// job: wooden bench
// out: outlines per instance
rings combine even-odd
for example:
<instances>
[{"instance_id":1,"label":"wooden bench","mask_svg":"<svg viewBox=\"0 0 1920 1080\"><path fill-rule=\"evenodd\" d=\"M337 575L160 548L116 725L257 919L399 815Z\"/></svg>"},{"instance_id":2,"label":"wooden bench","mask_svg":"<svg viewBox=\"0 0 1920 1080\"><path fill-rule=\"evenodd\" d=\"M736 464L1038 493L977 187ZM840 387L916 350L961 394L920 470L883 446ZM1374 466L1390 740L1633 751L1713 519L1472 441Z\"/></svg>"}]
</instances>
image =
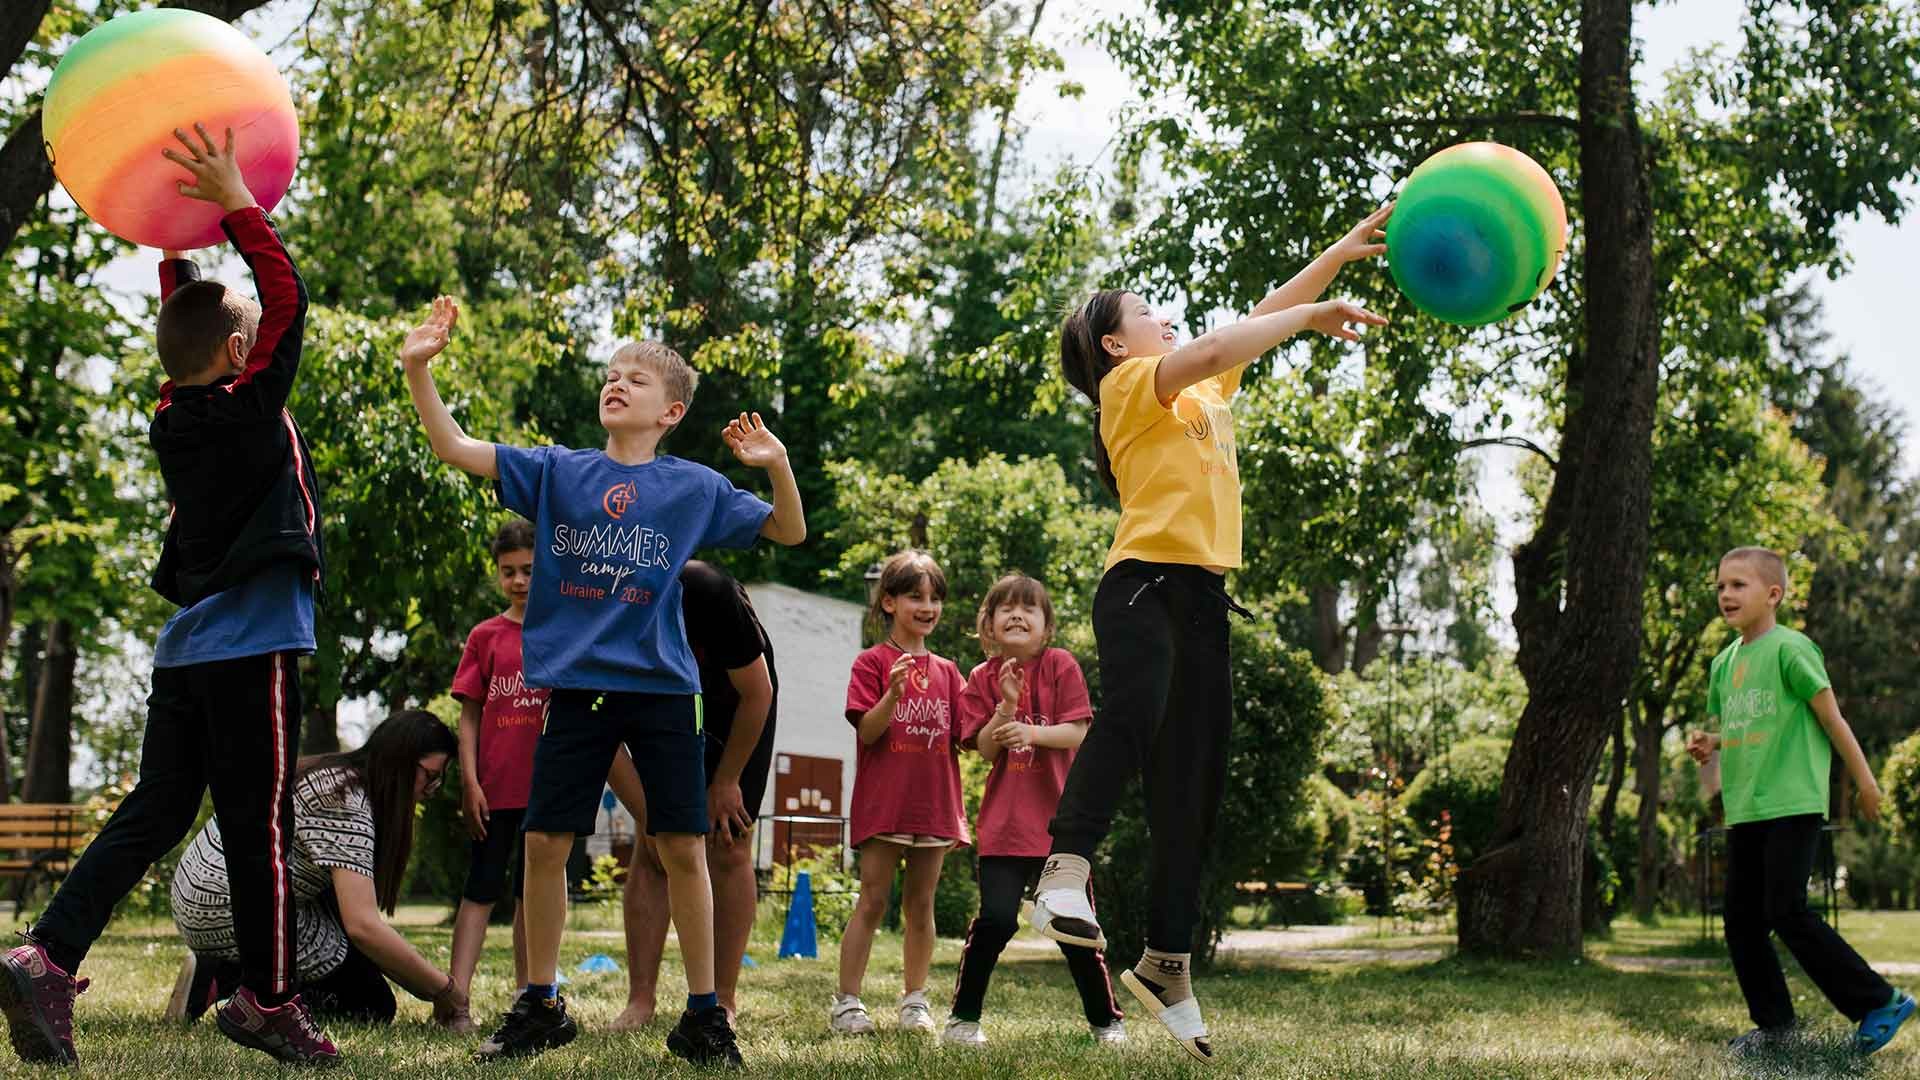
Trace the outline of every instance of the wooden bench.
<instances>
[{"instance_id":1,"label":"wooden bench","mask_svg":"<svg viewBox=\"0 0 1920 1080\"><path fill-rule=\"evenodd\" d=\"M16 915L22 915L51 896L55 884L67 874L79 843L91 832L87 806L72 804L22 804L0 804L0 879L15 879L13 891Z\"/></svg>"}]
</instances>

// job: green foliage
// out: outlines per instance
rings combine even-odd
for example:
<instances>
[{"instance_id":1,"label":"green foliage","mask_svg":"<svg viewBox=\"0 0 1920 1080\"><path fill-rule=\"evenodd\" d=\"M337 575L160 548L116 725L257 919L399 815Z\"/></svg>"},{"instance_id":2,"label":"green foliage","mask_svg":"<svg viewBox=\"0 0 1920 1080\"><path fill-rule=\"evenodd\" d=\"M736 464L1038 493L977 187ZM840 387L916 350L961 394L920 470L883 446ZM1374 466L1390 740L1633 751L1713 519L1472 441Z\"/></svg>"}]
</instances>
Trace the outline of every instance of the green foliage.
<instances>
[{"instance_id":1,"label":"green foliage","mask_svg":"<svg viewBox=\"0 0 1920 1080\"><path fill-rule=\"evenodd\" d=\"M307 699L327 714L341 697L376 693L395 707L436 696L449 683L468 629L498 607L485 545L504 514L488 484L444 465L434 456L411 406L393 350L403 331L398 320L376 320L317 307L309 315L306 358L289 408L309 433L325 511L322 528L329 571L315 626L319 645ZM479 438L524 443L534 441L511 424L509 394L541 347L539 333L491 335L485 346L457 341L435 368L442 395L470 432Z\"/></svg>"},{"instance_id":2,"label":"green foliage","mask_svg":"<svg viewBox=\"0 0 1920 1080\"><path fill-rule=\"evenodd\" d=\"M788 865L774 865L769 886L774 890L791 890L800 872L807 872L814 900L816 925L822 939L837 941L842 935L856 903L859 889L858 874L843 868L844 850L836 845L793 860Z\"/></svg>"},{"instance_id":3,"label":"green foliage","mask_svg":"<svg viewBox=\"0 0 1920 1080\"><path fill-rule=\"evenodd\" d=\"M1235 714L1228 754L1227 781L1201 886L1201 917L1192 948L1198 963L1208 963L1224 930L1241 882L1282 880L1298 872L1303 808L1313 798L1311 782L1320 742L1342 706L1329 683L1304 654L1284 648L1270 624L1247 625L1235 620L1232 637ZM1144 947L1148 908L1150 848L1141 789L1133 783L1123 797L1108 840L1097 855L1094 875L1102 924L1114 964L1132 963Z\"/></svg>"},{"instance_id":4,"label":"green foliage","mask_svg":"<svg viewBox=\"0 0 1920 1080\"><path fill-rule=\"evenodd\" d=\"M861 462L833 462L828 470L839 491L842 519L828 539L843 548L837 574L848 584L861 581L867 568L903 547L914 546L928 550L943 568L950 588L942 620L928 644L967 670L982 656L972 631L979 602L997 576L1017 569L1042 581L1050 592L1060 632L1055 642L1083 656L1090 652L1090 603L1102 569L1101 557L1115 525L1113 512L1092 507L1078 489L1066 482L1059 463L1049 458L1008 460L997 453L975 462L948 459L918 484Z\"/></svg>"},{"instance_id":5,"label":"green foliage","mask_svg":"<svg viewBox=\"0 0 1920 1080\"><path fill-rule=\"evenodd\" d=\"M1501 786L1510 745L1506 740L1484 737L1464 741L1428 764L1409 785L1400 801L1408 817L1423 834L1436 833L1443 813L1450 815L1451 843L1463 864L1478 856L1493 836L1497 821Z\"/></svg>"},{"instance_id":6,"label":"green foliage","mask_svg":"<svg viewBox=\"0 0 1920 1080\"><path fill-rule=\"evenodd\" d=\"M1885 800L1883 810L1889 827L1897 834L1910 840L1920 841L1920 733L1915 733L1894 746L1882 767L1878 781Z\"/></svg>"}]
</instances>

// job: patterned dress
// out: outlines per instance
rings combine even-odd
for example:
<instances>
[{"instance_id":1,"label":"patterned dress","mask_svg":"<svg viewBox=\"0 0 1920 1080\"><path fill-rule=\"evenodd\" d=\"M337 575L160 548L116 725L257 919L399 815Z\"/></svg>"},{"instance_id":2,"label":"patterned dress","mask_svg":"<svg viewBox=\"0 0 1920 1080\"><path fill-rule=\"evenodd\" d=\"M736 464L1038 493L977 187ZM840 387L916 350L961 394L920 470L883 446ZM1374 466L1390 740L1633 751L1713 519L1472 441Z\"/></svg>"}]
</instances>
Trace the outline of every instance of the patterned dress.
<instances>
[{"instance_id":1,"label":"patterned dress","mask_svg":"<svg viewBox=\"0 0 1920 1080\"><path fill-rule=\"evenodd\" d=\"M294 790L294 836L291 867L297 925L296 953L299 982L314 982L332 973L348 958L350 942L340 920L331 885L331 871L338 867L374 877L376 832L371 803L349 770L340 767L318 770L298 778ZM239 961L229 887L218 820L210 820L183 854L172 881L174 920L188 947L202 956Z\"/></svg>"}]
</instances>

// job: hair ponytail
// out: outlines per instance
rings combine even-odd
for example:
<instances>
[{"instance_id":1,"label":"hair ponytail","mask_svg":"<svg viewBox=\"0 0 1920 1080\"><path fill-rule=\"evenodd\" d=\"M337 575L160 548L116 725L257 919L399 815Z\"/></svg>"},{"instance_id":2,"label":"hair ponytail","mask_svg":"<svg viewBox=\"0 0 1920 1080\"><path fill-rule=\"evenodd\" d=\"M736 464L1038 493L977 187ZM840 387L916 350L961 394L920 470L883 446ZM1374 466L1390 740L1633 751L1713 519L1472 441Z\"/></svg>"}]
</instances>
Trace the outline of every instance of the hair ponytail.
<instances>
[{"instance_id":1,"label":"hair ponytail","mask_svg":"<svg viewBox=\"0 0 1920 1080\"><path fill-rule=\"evenodd\" d=\"M1118 497L1118 488L1108 452L1101 434L1099 384L1113 364L1099 340L1119 327L1126 290L1108 289L1096 292L1066 318L1062 326L1061 347L1061 367L1065 379L1090 400L1094 407L1093 453L1095 465L1103 484L1109 492Z\"/></svg>"}]
</instances>

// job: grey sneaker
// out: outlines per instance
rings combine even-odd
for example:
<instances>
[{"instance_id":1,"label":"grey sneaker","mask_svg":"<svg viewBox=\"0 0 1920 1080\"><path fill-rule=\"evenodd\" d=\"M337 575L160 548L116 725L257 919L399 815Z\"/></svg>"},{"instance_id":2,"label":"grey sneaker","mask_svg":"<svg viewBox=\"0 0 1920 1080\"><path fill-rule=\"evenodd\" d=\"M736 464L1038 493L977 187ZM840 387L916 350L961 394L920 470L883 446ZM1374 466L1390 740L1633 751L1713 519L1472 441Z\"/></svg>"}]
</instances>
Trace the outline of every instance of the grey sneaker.
<instances>
[{"instance_id":1,"label":"grey sneaker","mask_svg":"<svg viewBox=\"0 0 1920 1080\"><path fill-rule=\"evenodd\" d=\"M901 1029L906 1031L933 1032L936 1026L924 990L918 990L902 995L899 1006L899 1023Z\"/></svg>"},{"instance_id":2,"label":"grey sneaker","mask_svg":"<svg viewBox=\"0 0 1920 1080\"><path fill-rule=\"evenodd\" d=\"M830 1030L836 1034L853 1036L873 1035L877 1029L860 999L855 995L836 994L830 1009Z\"/></svg>"},{"instance_id":3,"label":"grey sneaker","mask_svg":"<svg viewBox=\"0 0 1920 1080\"><path fill-rule=\"evenodd\" d=\"M988 1043L979 1022L962 1020L956 1017L950 1017L941 1033L940 1040L943 1044L968 1047L984 1047Z\"/></svg>"},{"instance_id":4,"label":"grey sneaker","mask_svg":"<svg viewBox=\"0 0 1920 1080\"><path fill-rule=\"evenodd\" d=\"M1093 1026L1091 1030L1096 1045L1118 1045L1127 1043L1127 1034L1122 1019L1116 1018L1109 1024L1105 1026Z\"/></svg>"}]
</instances>

